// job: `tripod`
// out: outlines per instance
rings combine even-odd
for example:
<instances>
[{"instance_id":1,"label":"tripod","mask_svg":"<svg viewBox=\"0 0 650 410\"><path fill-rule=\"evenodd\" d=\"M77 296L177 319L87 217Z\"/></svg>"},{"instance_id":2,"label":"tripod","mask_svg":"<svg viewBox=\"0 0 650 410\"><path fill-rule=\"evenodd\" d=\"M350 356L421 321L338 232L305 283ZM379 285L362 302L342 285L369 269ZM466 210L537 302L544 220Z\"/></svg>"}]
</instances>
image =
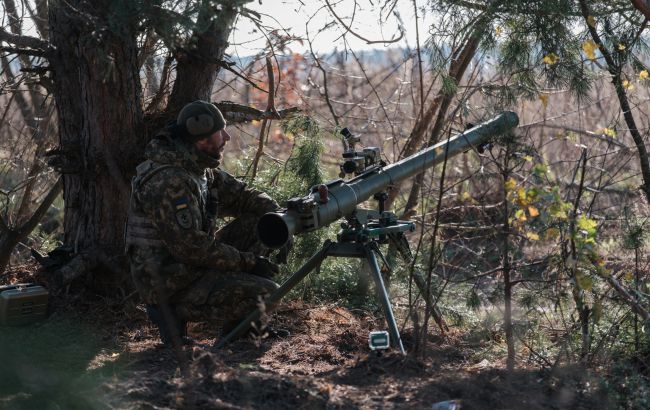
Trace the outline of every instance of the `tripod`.
<instances>
[{"instance_id":1,"label":"tripod","mask_svg":"<svg viewBox=\"0 0 650 410\"><path fill-rule=\"evenodd\" d=\"M403 237L403 232L415 230L412 222L397 221L389 216L393 214L383 213L378 219L371 218L369 222L362 224L356 218L340 232L336 242L327 239L321 248L275 291L265 299L265 304L271 308L279 302L284 296L313 270L320 265L327 256L340 257L351 257L365 259L368 263L371 275L376 285L390 333L391 342L402 354L406 354L401 339L379 266L377 255L381 258L385 265L389 266L379 248L379 243L390 237ZM256 309L228 334L215 344L215 348L220 349L233 340L241 336L250 328L251 324L260 319L261 315L260 309ZM377 215L376 211L358 210L360 216Z\"/></svg>"}]
</instances>

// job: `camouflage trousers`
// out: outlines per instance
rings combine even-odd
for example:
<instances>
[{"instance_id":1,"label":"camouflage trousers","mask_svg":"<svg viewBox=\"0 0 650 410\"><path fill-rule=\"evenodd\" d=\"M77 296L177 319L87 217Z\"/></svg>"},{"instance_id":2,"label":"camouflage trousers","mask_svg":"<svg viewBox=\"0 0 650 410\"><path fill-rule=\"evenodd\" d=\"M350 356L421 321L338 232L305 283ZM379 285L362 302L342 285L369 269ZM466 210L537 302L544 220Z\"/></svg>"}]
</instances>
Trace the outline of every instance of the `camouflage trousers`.
<instances>
[{"instance_id":1,"label":"camouflage trousers","mask_svg":"<svg viewBox=\"0 0 650 410\"><path fill-rule=\"evenodd\" d=\"M141 285L144 289L139 289L145 301L155 299L146 303L162 303L167 300L177 317L185 321L207 321L217 325L231 324L242 319L256 308L264 296L269 294L279 287L272 280L244 272L226 272L209 268L195 267L174 262L161 270L165 271L171 268L185 270L184 277L192 278L191 283L179 290L170 292L162 298L155 296L156 292L145 292L154 288L153 284L145 286ZM270 253L258 240L255 232L256 216L245 214L234 220L215 233L217 239L240 250L266 256ZM141 249L131 253L132 271L134 270L134 261L140 259ZM159 274L164 276L174 273L168 272ZM153 275L148 275L154 281ZM153 295L147 298L145 294Z\"/></svg>"},{"instance_id":2,"label":"camouflage trousers","mask_svg":"<svg viewBox=\"0 0 650 410\"><path fill-rule=\"evenodd\" d=\"M223 272L210 269L202 269L202 276L189 287L181 292L175 300L175 308L179 316L188 321L208 321L219 325L228 324L241 320L256 308L264 297L278 288L278 284L269 279L243 272ZM252 252L259 255L268 256L269 250L262 245L258 240L255 229L258 217L251 215L242 215L216 232L217 239L242 251Z\"/></svg>"}]
</instances>

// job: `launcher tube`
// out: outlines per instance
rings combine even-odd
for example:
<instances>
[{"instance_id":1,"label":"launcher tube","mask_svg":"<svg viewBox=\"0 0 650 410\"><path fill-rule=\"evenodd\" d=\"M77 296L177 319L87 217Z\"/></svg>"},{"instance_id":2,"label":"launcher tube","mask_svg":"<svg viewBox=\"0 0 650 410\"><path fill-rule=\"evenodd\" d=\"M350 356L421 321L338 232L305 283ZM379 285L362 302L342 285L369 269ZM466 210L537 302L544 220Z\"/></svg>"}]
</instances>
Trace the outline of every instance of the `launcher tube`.
<instances>
[{"instance_id":1,"label":"launcher tube","mask_svg":"<svg viewBox=\"0 0 650 410\"><path fill-rule=\"evenodd\" d=\"M321 196L317 188L306 197L291 201L292 205L285 210L266 214L260 220L257 228L260 239L267 247L278 248L284 245L293 235L323 227L345 216L350 215L356 210L357 205L390 186L423 172L439 163L444 161L446 151L449 158L486 142L495 135L503 134L517 126L519 117L513 112L506 111L491 119L445 141L439 143L390 165L363 174L348 181L337 180L327 183L328 199L327 203L320 203Z\"/></svg>"}]
</instances>

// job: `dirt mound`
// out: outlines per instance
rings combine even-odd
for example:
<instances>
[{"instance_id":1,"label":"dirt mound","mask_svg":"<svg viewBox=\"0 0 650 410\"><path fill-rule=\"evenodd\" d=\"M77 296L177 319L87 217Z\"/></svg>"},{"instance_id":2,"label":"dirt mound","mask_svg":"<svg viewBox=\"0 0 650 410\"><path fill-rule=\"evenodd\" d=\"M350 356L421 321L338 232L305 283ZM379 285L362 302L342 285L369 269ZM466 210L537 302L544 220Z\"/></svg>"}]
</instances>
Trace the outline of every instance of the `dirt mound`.
<instances>
[{"instance_id":1,"label":"dirt mound","mask_svg":"<svg viewBox=\"0 0 650 410\"><path fill-rule=\"evenodd\" d=\"M430 408L433 403L446 400L460 399L464 409L608 409L609 405L594 376L584 369L565 369L551 373L532 368L522 368L508 375L502 362L469 362L482 346L467 342L470 338L453 328L444 339L434 335L428 340L426 360L415 359L411 354L405 357L392 350L380 356L370 351L367 342L368 332L385 326L369 312L351 311L335 305L313 306L299 302L284 303L270 319L269 326L290 330L290 338L239 339L218 352L212 347L218 336L209 324L191 324L190 333L197 343L182 352L188 363L187 375L181 377L176 352L159 347L156 332L147 321L143 308L127 298L118 300L100 299L94 294L59 291L52 294L53 312L47 320L34 326L2 329L0 333L0 351L5 352L0 377L0 408L21 409L38 408L131 409L319 409ZM38 281L31 267L24 267L1 277L4 282ZM408 329L403 332L404 345L409 349L413 337Z\"/></svg>"}]
</instances>

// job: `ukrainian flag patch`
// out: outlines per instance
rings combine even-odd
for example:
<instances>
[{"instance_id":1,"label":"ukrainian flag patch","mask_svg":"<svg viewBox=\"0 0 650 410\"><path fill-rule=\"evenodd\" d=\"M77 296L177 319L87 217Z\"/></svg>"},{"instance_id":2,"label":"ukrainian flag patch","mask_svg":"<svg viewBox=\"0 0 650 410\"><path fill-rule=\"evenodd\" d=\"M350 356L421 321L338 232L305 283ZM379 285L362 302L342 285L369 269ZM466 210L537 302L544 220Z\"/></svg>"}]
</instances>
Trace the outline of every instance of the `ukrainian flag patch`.
<instances>
[{"instance_id":1,"label":"ukrainian flag patch","mask_svg":"<svg viewBox=\"0 0 650 410\"><path fill-rule=\"evenodd\" d=\"M180 210L188 208L189 204L188 206L189 201L187 197L183 197L175 201L174 205L176 210Z\"/></svg>"}]
</instances>

